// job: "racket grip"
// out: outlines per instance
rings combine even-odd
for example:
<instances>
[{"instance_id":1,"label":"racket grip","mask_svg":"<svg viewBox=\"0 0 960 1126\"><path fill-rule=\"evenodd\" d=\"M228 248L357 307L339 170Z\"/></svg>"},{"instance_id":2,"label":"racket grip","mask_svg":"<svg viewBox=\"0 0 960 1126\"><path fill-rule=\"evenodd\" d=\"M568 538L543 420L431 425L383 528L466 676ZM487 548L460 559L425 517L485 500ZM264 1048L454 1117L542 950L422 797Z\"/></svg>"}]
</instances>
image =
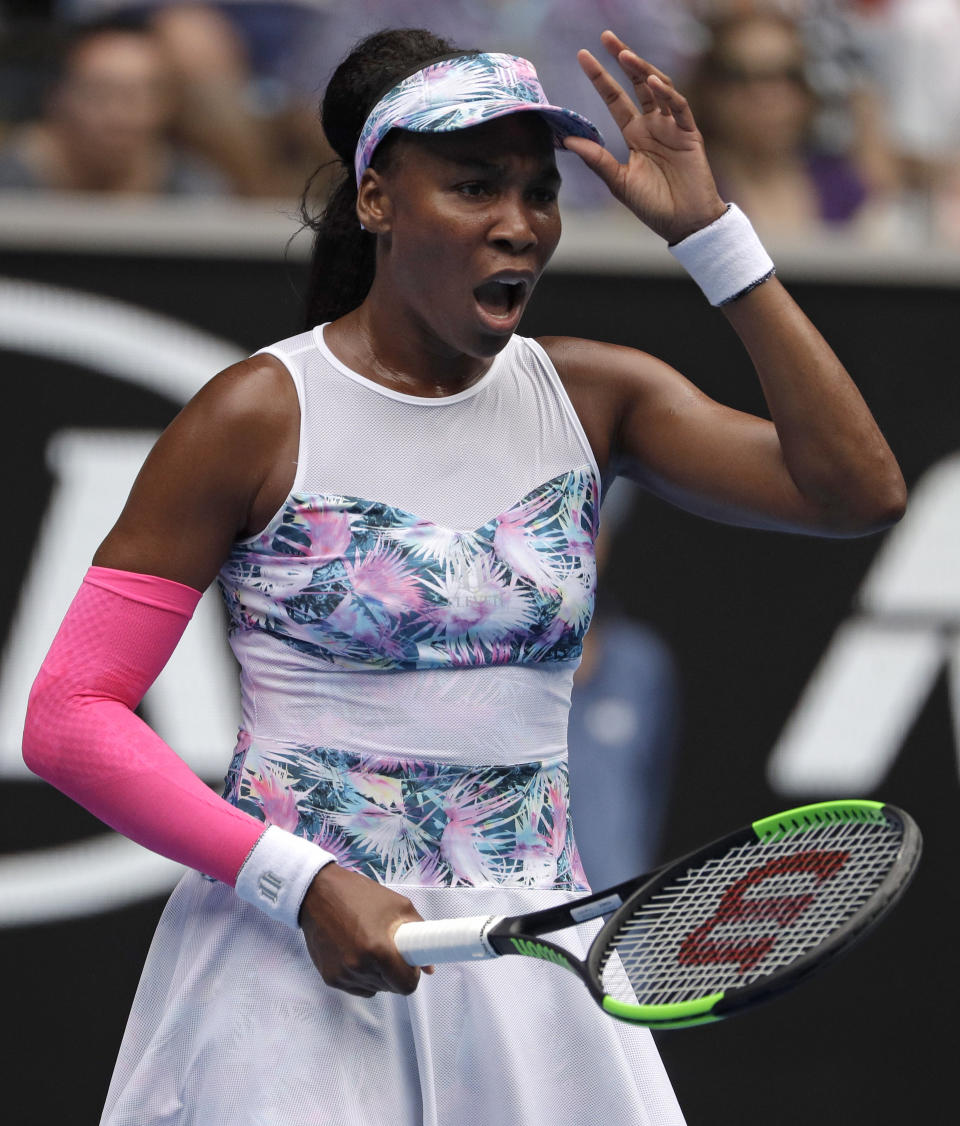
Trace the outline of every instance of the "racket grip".
<instances>
[{"instance_id":1,"label":"racket grip","mask_svg":"<svg viewBox=\"0 0 960 1126\"><path fill-rule=\"evenodd\" d=\"M475 916L451 919L400 924L394 936L397 947L406 962L411 965L421 966L447 962L468 961L498 957L497 953L485 940L485 933L504 916Z\"/></svg>"}]
</instances>

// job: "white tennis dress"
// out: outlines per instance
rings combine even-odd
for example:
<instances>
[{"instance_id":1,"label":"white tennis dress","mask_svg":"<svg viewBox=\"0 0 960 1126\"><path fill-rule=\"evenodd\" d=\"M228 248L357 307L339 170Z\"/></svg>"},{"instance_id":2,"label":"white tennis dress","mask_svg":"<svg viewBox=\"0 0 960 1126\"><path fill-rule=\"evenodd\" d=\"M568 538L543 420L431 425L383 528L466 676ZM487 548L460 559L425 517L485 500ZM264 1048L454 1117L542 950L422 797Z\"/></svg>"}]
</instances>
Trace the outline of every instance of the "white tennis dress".
<instances>
[{"instance_id":1,"label":"white tennis dress","mask_svg":"<svg viewBox=\"0 0 960 1126\"><path fill-rule=\"evenodd\" d=\"M220 575L242 687L242 726L224 798L272 824L318 842L347 866L401 890L425 917L520 913L549 906L587 889L568 816L566 733L571 684L593 605L600 474L583 431L549 358L535 342L515 336L476 385L450 397L420 398L388 390L349 370L329 352L321 327L265 349L284 363L296 383L301 409L300 457L292 493L262 534L236 544ZM158 926L127 1028L102 1121L113 1126L381 1126L674 1126L684 1121L650 1034L606 1017L573 974L526 958L441 966L409 997L356 998L325 986L307 955L302 935L266 917L223 885L191 872L177 886Z\"/></svg>"}]
</instances>

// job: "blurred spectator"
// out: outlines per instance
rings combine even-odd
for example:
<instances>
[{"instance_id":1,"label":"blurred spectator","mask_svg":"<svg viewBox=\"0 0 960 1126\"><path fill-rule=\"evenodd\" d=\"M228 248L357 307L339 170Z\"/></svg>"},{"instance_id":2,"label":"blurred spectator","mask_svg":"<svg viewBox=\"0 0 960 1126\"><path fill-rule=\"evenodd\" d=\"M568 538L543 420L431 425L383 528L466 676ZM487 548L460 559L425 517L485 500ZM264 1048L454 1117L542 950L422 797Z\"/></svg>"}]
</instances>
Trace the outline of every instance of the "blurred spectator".
<instances>
[{"instance_id":1,"label":"blurred spectator","mask_svg":"<svg viewBox=\"0 0 960 1126\"><path fill-rule=\"evenodd\" d=\"M817 143L814 125L820 100L811 84L805 42L797 22L770 9L723 16L709 22L710 42L697 64L689 85L690 97L722 195L740 204L760 230L769 235L801 236L822 224L847 224L865 219L868 190L863 176L849 158Z\"/></svg>"},{"instance_id":2,"label":"blurred spectator","mask_svg":"<svg viewBox=\"0 0 960 1126\"><path fill-rule=\"evenodd\" d=\"M873 198L891 196L899 189L899 174L880 90L854 10L860 0L778 0L782 11L795 20L804 38L807 56L807 73L818 98L819 108L814 126L817 143L831 152L844 154L853 161Z\"/></svg>"},{"instance_id":3,"label":"blurred spectator","mask_svg":"<svg viewBox=\"0 0 960 1126\"><path fill-rule=\"evenodd\" d=\"M80 24L107 11L135 13L147 19L166 51L175 74L180 96L176 127L178 138L193 151L203 154L223 171L237 193L249 196L299 196L306 179L327 151L317 117L318 90L322 87L324 60L331 27L339 21L342 6L330 0L214 0L204 3L169 0L60 0L57 10L60 18Z\"/></svg>"},{"instance_id":4,"label":"blurred spectator","mask_svg":"<svg viewBox=\"0 0 960 1126\"><path fill-rule=\"evenodd\" d=\"M226 182L212 166L184 152L170 142L169 131L175 108L171 73L164 52L153 34L132 21L121 21L91 25L70 36L64 44L41 117L12 130L0 151L0 189L36 189L180 195L210 195L226 191Z\"/></svg>"},{"instance_id":5,"label":"blurred spectator","mask_svg":"<svg viewBox=\"0 0 960 1126\"><path fill-rule=\"evenodd\" d=\"M284 2L248 2L243 3L199 4L165 4L158 7L151 22L167 48L183 93L180 133L184 140L216 161L229 174L238 193L253 196L298 196L326 147L319 124L316 106L321 79L309 54L309 44L325 34L330 17L316 6Z\"/></svg>"},{"instance_id":6,"label":"blurred spectator","mask_svg":"<svg viewBox=\"0 0 960 1126\"><path fill-rule=\"evenodd\" d=\"M940 241L960 242L960 16L960 0L851 0L859 31L866 46L882 96L892 138L898 157L903 188L902 217L905 233Z\"/></svg>"},{"instance_id":7,"label":"blurred spectator","mask_svg":"<svg viewBox=\"0 0 960 1126\"><path fill-rule=\"evenodd\" d=\"M595 544L600 586L596 615L585 637L581 663L575 677L568 732L571 806L577 842L585 872L594 888L599 889L651 869L657 861L679 735L679 687L675 662L667 642L651 627L623 616L606 600L603 577L612 542L633 508L639 488L623 478L615 480L603 501L600 533Z\"/></svg>"},{"instance_id":8,"label":"blurred spectator","mask_svg":"<svg viewBox=\"0 0 960 1126\"><path fill-rule=\"evenodd\" d=\"M686 0L692 10L705 25L736 17L773 13L792 21L803 38L806 79L815 96L815 109L810 125L810 143L820 152L844 157L855 166L872 202L871 217L875 220L883 216L882 201L892 200L899 188L899 171L887 125L886 112L878 86L869 43L864 40L857 13L858 5L883 3L887 0Z\"/></svg>"}]
</instances>

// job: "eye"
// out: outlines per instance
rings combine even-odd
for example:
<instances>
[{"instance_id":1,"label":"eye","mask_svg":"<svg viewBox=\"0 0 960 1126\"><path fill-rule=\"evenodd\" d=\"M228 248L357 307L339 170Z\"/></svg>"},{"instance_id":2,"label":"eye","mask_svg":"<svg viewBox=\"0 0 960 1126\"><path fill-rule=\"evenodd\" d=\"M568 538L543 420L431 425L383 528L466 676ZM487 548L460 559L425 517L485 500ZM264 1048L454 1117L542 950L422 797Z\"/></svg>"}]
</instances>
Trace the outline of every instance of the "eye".
<instances>
[{"instance_id":1,"label":"eye","mask_svg":"<svg viewBox=\"0 0 960 1126\"><path fill-rule=\"evenodd\" d=\"M470 181L456 185L455 190L457 193L471 198L482 198L491 194L492 189L490 184L484 181Z\"/></svg>"},{"instance_id":2,"label":"eye","mask_svg":"<svg viewBox=\"0 0 960 1126\"><path fill-rule=\"evenodd\" d=\"M534 202L542 204L551 204L557 202L559 191L558 187L551 187L543 186L532 189L530 193L530 197Z\"/></svg>"}]
</instances>

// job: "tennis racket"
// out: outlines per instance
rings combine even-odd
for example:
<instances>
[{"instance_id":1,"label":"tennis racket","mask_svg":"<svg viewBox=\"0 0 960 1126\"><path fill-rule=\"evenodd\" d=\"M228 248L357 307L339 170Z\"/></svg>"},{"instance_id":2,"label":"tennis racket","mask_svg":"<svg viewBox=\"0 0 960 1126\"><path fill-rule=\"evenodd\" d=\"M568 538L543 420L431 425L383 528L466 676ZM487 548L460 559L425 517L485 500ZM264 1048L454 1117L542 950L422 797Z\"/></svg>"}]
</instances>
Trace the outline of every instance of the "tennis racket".
<instances>
[{"instance_id":1,"label":"tennis racket","mask_svg":"<svg viewBox=\"0 0 960 1126\"><path fill-rule=\"evenodd\" d=\"M789 989L865 936L902 896L918 864L922 843L919 828L907 813L881 802L852 799L805 806L759 820L651 873L565 904L520 916L484 916L401 924L394 939L408 964L420 965L517 955L551 962L578 975L601 1007L615 1018L656 1029L691 1027L722 1019ZM607 918L583 960L543 935L601 917Z\"/></svg>"}]
</instances>

